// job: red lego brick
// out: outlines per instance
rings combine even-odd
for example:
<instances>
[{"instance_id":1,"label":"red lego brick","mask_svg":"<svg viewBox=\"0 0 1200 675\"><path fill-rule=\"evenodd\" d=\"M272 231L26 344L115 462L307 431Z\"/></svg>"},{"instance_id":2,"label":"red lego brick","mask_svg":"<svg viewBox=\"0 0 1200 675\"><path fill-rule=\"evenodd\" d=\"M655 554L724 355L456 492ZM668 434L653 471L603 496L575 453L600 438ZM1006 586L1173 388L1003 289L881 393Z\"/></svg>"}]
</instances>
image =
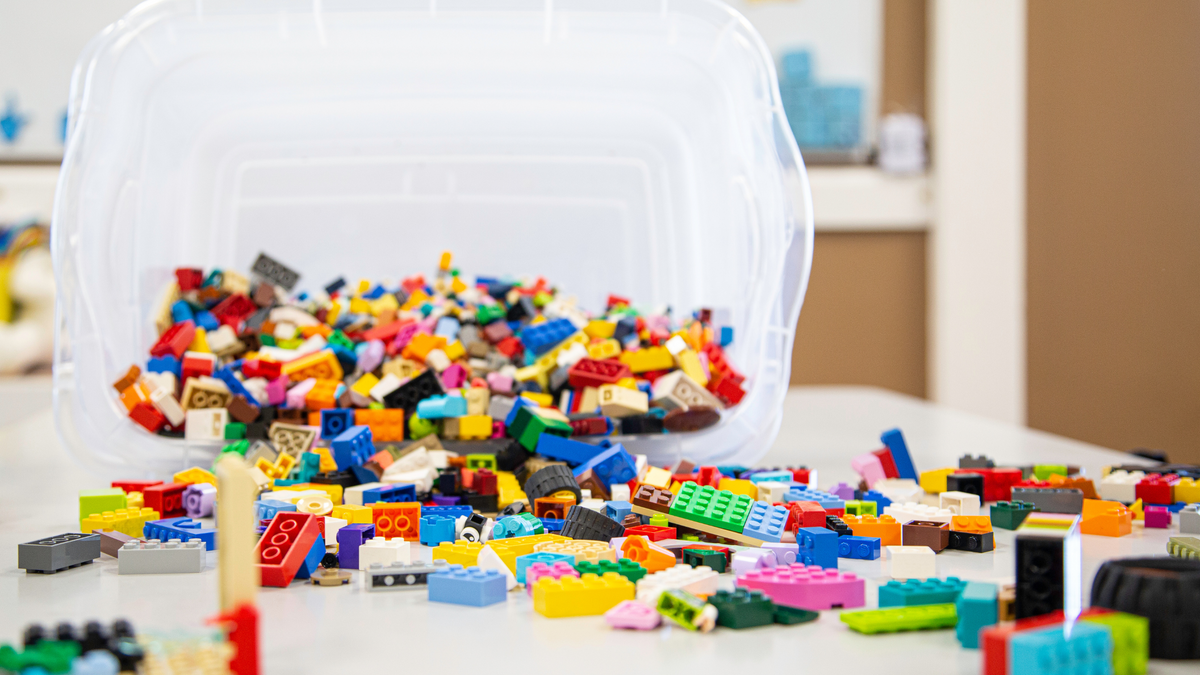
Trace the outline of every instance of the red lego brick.
<instances>
[{"instance_id":1,"label":"red lego brick","mask_svg":"<svg viewBox=\"0 0 1200 675\"><path fill-rule=\"evenodd\" d=\"M391 503L377 502L371 505L373 523L375 527L375 537L402 538L409 541L418 541L421 510L420 504L416 502L409 502Z\"/></svg>"},{"instance_id":2,"label":"red lego brick","mask_svg":"<svg viewBox=\"0 0 1200 675\"><path fill-rule=\"evenodd\" d=\"M215 359L209 354L198 354L191 356L185 354L181 366L181 381L185 382L189 378L212 375L215 367Z\"/></svg>"},{"instance_id":3,"label":"red lego brick","mask_svg":"<svg viewBox=\"0 0 1200 675\"><path fill-rule=\"evenodd\" d=\"M663 540L677 538L677 529L674 527L667 527L647 525L642 525L625 529L625 536L641 535L653 542Z\"/></svg>"},{"instance_id":4,"label":"red lego brick","mask_svg":"<svg viewBox=\"0 0 1200 675\"><path fill-rule=\"evenodd\" d=\"M399 319L380 326L378 326L362 332L362 340L367 341L375 340L388 341L393 340L400 330L406 326L415 323L414 319L409 318L405 319Z\"/></svg>"},{"instance_id":5,"label":"red lego brick","mask_svg":"<svg viewBox=\"0 0 1200 675\"><path fill-rule=\"evenodd\" d=\"M577 420L568 421L573 431L572 436L603 435L608 434L610 429L608 418L602 416L598 416ZM575 405L577 406L582 397L577 395Z\"/></svg>"},{"instance_id":6,"label":"red lego brick","mask_svg":"<svg viewBox=\"0 0 1200 675\"><path fill-rule=\"evenodd\" d=\"M167 422L165 417L152 403L145 401L141 401L134 406L130 411L129 415L131 419L148 430L153 433L159 431Z\"/></svg>"},{"instance_id":7,"label":"red lego brick","mask_svg":"<svg viewBox=\"0 0 1200 675\"><path fill-rule=\"evenodd\" d=\"M880 461L886 478L899 478L899 474L893 457L889 448L885 448L872 452Z\"/></svg>"},{"instance_id":8,"label":"red lego brick","mask_svg":"<svg viewBox=\"0 0 1200 675\"><path fill-rule=\"evenodd\" d=\"M1176 476L1172 474L1165 476L1153 473L1148 475L1135 486L1135 497L1142 500L1144 505L1169 505L1174 503L1174 483L1178 480Z\"/></svg>"},{"instance_id":9,"label":"red lego brick","mask_svg":"<svg viewBox=\"0 0 1200 675\"><path fill-rule=\"evenodd\" d=\"M224 324L226 319L233 319L235 323L255 312L259 308L249 298L242 294L233 294L223 300L211 310L212 314Z\"/></svg>"},{"instance_id":10,"label":"red lego brick","mask_svg":"<svg viewBox=\"0 0 1200 675\"><path fill-rule=\"evenodd\" d=\"M1021 470L1014 468L969 468L965 469L956 469L954 473L974 473L984 476L984 490L983 501L1009 501L1011 497L1011 488L1023 479Z\"/></svg>"},{"instance_id":11,"label":"red lego brick","mask_svg":"<svg viewBox=\"0 0 1200 675\"><path fill-rule=\"evenodd\" d=\"M615 295L609 295L606 302L606 308L610 309L616 306L621 305L629 306L631 303L629 299Z\"/></svg>"},{"instance_id":12,"label":"red lego brick","mask_svg":"<svg viewBox=\"0 0 1200 675\"><path fill-rule=\"evenodd\" d=\"M715 378L710 383L710 391L712 391L712 384L717 380L728 379L735 385L741 385L746 378L730 365L724 354L723 350L717 342L708 342L700 349L709 360L710 370Z\"/></svg>"},{"instance_id":13,"label":"red lego brick","mask_svg":"<svg viewBox=\"0 0 1200 675\"><path fill-rule=\"evenodd\" d=\"M147 488L163 484L163 481L157 480L120 480L111 482L111 487L119 488L127 492L144 492Z\"/></svg>"},{"instance_id":14,"label":"red lego brick","mask_svg":"<svg viewBox=\"0 0 1200 675\"><path fill-rule=\"evenodd\" d=\"M723 477L717 467L713 466L701 466L697 473L695 481L701 486L708 486L717 488L722 477Z\"/></svg>"},{"instance_id":15,"label":"red lego brick","mask_svg":"<svg viewBox=\"0 0 1200 675\"><path fill-rule=\"evenodd\" d=\"M176 268L175 273L180 292L186 292L198 289L203 281L203 270L192 268Z\"/></svg>"},{"instance_id":16,"label":"red lego brick","mask_svg":"<svg viewBox=\"0 0 1200 675\"><path fill-rule=\"evenodd\" d=\"M724 376L717 379L711 380L708 387L709 391L712 393L726 405L731 406L737 405L744 397L746 393L740 384L735 382L731 377Z\"/></svg>"},{"instance_id":17,"label":"red lego brick","mask_svg":"<svg viewBox=\"0 0 1200 675\"><path fill-rule=\"evenodd\" d=\"M696 474L692 473L684 473L680 474L672 474L672 481L681 483L692 482L697 482Z\"/></svg>"},{"instance_id":18,"label":"red lego brick","mask_svg":"<svg viewBox=\"0 0 1200 675\"><path fill-rule=\"evenodd\" d=\"M632 373L628 365L614 360L597 360L589 358L582 358L568 370L568 381L571 386L576 388L587 387L599 387L605 384L614 384L623 377L630 377Z\"/></svg>"},{"instance_id":19,"label":"red lego brick","mask_svg":"<svg viewBox=\"0 0 1200 675\"><path fill-rule=\"evenodd\" d=\"M810 481L810 469L804 468L791 469L793 476L793 481L808 485Z\"/></svg>"},{"instance_id":20,"label":"red lego brick","mask_svg":"<svg viewBox=\"0 0 1200 675\"><path fill-rule=\"evenodd\" d=\"M475 471L471 488L481 495L491 495L498 494L498 478L496 474L489 469L483 468Z\"/></svg>"},{"instance_id":21,"label":"red lego brick","mask_svg":"<svg viewBox=\"0 0 1200 675\"><path fill-rule=\"evenodd\" d=\"M247 378L263 377L269 380L273 380L281 376L282 363L260 359L252 359L244 362L242 366L242 373Z\"/></svg>"},{"instance_id":22,"label":"red lego brick","mask_svg":"<svg viewBox=\"0 0 1200 675\"><path fill-rule=\"evenodd\" d=\"M234 647L228 661L228 671L234 675L260 675L261 661L259 654L259 636L258 627L259 615L256 607L252 604L243 604L221 614L207 623L220 623L224 629L227 642Z\"/></svg>"},{"instance_id":23,"label":"red lego brick","mask_svg":"<svg viewBox=\"0 0 1200 675\"><path fill-rule=\"evenodd\" d=\"M186 516L181 496L188 485L173 483L152 486L143 490L144 506L159 512L162 519Z\"/></svg>"},{"instance_id":24,"label":"red lego brick","mask_svg":"<svg viewBox=\"0 0 1200 675\"><path fill-rule=\"evenodd\" d=\"M802 527L825 527L827 511L819 503L810 501L788 502L789 515L784 530L795 532Z\"/></svg>"},{"instance_id":25,"label":"red lego brick","mask_svg":"<svg viewBox=\"0 0 1200 675\"><path fill-rule=\"evenodd\" d=\"M507 337L497 343L496 348L499 352L510 358L511 358L523 352L524 346L519 339L512 337Z\"/></svg>"},{"instance_id":26,"label":"red lego brick","mask_svg":"<svg viewBox=\"0 0 1200 675\"><path fill-rule=\"evenodd\" d=\"M319 535L317 516L313 514L296 512L280 512L275 516L255 547L254 555L259 561L258 565L262 586L285 587L291 583Z\"/></svg>"},{"instance_id":27,"label":"red lego brick","mask_svg":"<svg viewBox=\"0 0 1200 675\"><path fill-rule=\"evenodd\" d=\"M180 359L195 337L195 325L190 319L175 324L162 334L149 353L155 357L162 357L170 355Z\"/></svg>"}]
</instances>

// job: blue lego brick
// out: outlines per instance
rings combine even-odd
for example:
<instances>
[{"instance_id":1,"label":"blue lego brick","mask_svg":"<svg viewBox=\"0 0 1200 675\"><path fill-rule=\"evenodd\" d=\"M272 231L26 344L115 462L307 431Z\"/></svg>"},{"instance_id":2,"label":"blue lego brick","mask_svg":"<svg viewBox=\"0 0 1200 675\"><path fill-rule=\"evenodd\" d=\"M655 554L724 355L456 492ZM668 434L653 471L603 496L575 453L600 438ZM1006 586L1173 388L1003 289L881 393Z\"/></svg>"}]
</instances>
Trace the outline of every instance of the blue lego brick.
<instances>
[{"instance_id":1,"label":"blue lego brick","mask_svg":"<svg viewBox=\"0 0 1200 675\"><path fill-rule=\"evenodd\" d=\"M557 532L562 530L565 520L561 519L547 518L540 518L540 520L543 526L544 533Z\"/></svg>"},{"instance_id":2,"label":"blue lego brick","mask_svg":"<svg viewBox=\"0 0 1200 675\"><path fill-rule=\"evenodd\" d=\"M313 573L317 570L322 560L326 553L326 546L322 535L318 535L308 553L297 572L295 579L309 579Z\"/></svg>"},{"instance_id":3,"label":"blue lego brick","mask_svg":"<svg viewBox=\"0 0 1200 675\"><path fill-rule=\"evenodd\" d=\"M359 524L346 525L338 530L337 535L339 567L343 569L359 569L359 549L363 543L373 538L375 533L375 528L373 524Z\"/></svg>"},{"instance_id":4,"label":"blue lego brick","mask_svg":"<svg viewBox=\"0 0 1200 675\"><path fill-rule=\"evenodd\" d=\"M179 300L174 303L171 308L172 319L174 323L179 323L183 321L194 321L194 314L191 306L187 301Z\"/></svg>"},{"instance_id":5,"label":"blue lego brick","mask_svg":"<svg viewBox=\"0 0 1200 675\"><path fill-rule=\"evenodd\" d=\"M294 504L286 502L265 499L254 502L255 514L255 522L272 519L279 512L296 512L297 508Z\"/></svg>"},{"instance_id":6,"label":"blue lego brick","mask_svg":"<svg viewBox=\"0 0 1200 675\"><path fill-rule=\"evenodd\" d=\"M443 542L453 542L456 538L456 523L455 518L436 515L423 516L420 518L419 541L422 545L434 547Z\"/></svg>"},{"instance_id":7,"label":"blue lego brick","mask_svg":"<svg viewBox=\"0 0 1200 675\"><path fill-rule=\"evenodd\" d=\"M915 480L919 482L919 478L901 430L897 428L884 432L881 436L881 440L891 452L900 478Z\"/></svg>"},{"instance_id":8,"label":"blue lego brick","mask_svg":"<svg viewBox=\"0 0 1200 675\"><path fill-rule=\"evenodd\" d=\"M332 440L354 426L354 409L325 409L320 412L320 438L326 440Z\"/></svg>"},{"instance_id":9,"label":"blue lego brick","mask_svg":"<svg viewBox=\"0 0 1200 675\"><path fill-rule=\"evenodd\" d=\"M460 565L450 565L448 568L428 577L428 601L482 607L504 602L507 596L506 581L504 576L494 569L483 570L478 567L470 567L465 569Z\"/></svg>"},{"instance_id":10,"label":"blue lego brick","mask_svg":"<svg viewBox=\"0 0 1200 675\"><path fill-rule=\"evenodd\" d=\"M359 466L365 463L375 452L371 431L369 426L352 426L333 439L331 443L331 451L339 471L349 470L351 466Z\"/></svg>"},{"instance_id":11,"label":"blue lego brick","mask_svg":"<svg viewBox=\"0 0 1200 675\"><path fill-rule=\"evenodd\" d=\"M955 602L967 583L956 577L948 577L944 579L933 578L922 580L911 579L904 581L893 580L878 588L878 607L900 607L939 604L950 604Z\"/></svg>"},{"instance_id":12,"label":"blue lego brick","mask_svg":"<svg viewBox=\"0 0 1200 675\"><path fill-rule=\"evenodd\" d=\"M753 483L757 484L763 482L793 482L793 473L789 471L761 471L750 474L747 478Z\"/></svg>"},{"instance_id":13,"label":"blue lego brick","mask_svg":"<svg viewBox=\"0 0 1200 675\"><path fill-rule=\"evenodd\" d=\"M569 319L555 319L539 324L526 326L521 332L520 339L527 349L539 356L547 352L559 343L578 331Z\"/></svg>"},{"instance_id":14,"label":"blue lego brick","mask_svg":"<svg viewBox=\"0 0 1200 675\"><path fill-rule=\"evenodd\" d=\"M365 489L362 494L362 502L364 506L379 502L389 503L406 502L416 502L416 486L412 484L392 484L375 488ZM422 507L422 515L424 515L424 507Z\"/></svg>"},{"instance_id":15,"label":"blue lego brick","mask_svg":"<svg viewBox=\"0 0 1200 675\"><path fill-rule=\"evenodd\" d=\"M793 488L784 494L784 502L807 501L815 502L826 509L845 509L845 504L844 500L832 494L818 490L810 489Z\"/></svg>"},{"instance_id":16,"label":"blue lego brick","mask_svg":"<svg viewBox=\"0 0 1200 675\"><path fill-rule=\"evenodd\" d=\"M974 649L979 648L979 633L982 629L998 624L998 585L982 582L971 581L966 584L956 602L958 621L956 629L957 638L963 648Z\"/></svg>"},{"instance_id":17,"label":"blue lego brick","mask_svg":"<svg viewBox=\"0 0 1200 675\"><path fill-rule=\"evenodd\" d=\"M339 363L345 372L353 372L357 365L357 356L353 349L340 344L334 344L327 347L333 352ZM344 389L344 385L339 385L337 398Z\"/></svg>"},{"instance_id":18,"label":"blue lego brick","mask_svg":"<svg viewBox=\"0 0 1200 675\"><path fill-rule=\"evenodd\" d=\"M212 331L216 330L221 326L219 321L209 310L200 310L195 312L194 317L194 322L197 327L201 327L208 331Z\"/></svg>"},{"instance_id":19,"label":"blue lego brick","mask_svg":"<svg viewBox=\"0 0 1200 675\"><path fill-rule=\"evenodd\" d=\"M515 575L518 583L525 583L527 570L530 565L541 562L551 566L558 561L564 561L574 565L576 557L572 554L565 554L545 552L537 552L520 556L515 559L516 563L516 571Z\"/></svg>"},{"instance_id":20,"label":"blue lego brick","mask_svg":"<svg viewBox=\"0 0 1200 675\"><path fill-rule=\"evenodd\" d=\"M632 506L630 502L626 501L607 501L605 508L605 513L607 517L619 523L624 521L625 517L632 512Z\"/></svg>"},{"instance_id":21,"label":"blue lego brick","mask_svg":"<svg viewBox=\"0 0 1200 675\"><path fill-rule=\"evenodd\" d=\"M173 373L177 379L181 377L181 361L172 355L168 355L163 357L150 358L147 364L147 372L160 373Z\"/></svg>"},{"instance_id":22,"label":"blue lego brick","mask_svg":"<svg viewBox=\"0 0 1200 675\"><path fill-rule=\"evenodd\" d=\"M372 471L362 466L352 466L350 470L354 475L360 484L364 484L378 481L379 477Z\"/></svg>"},{"instance_id":23,"label":"blue lego brick","mask_svg":"<svg viewBox=\"0 0 1200 675\"><path fill-rule=\"evenodd\" d=\"M851 559L872 560L878 559L881 554L881 540L877 537L849 536L841 536L838 540L838 557Z\"/></svg>"},{"instance_id":24,"label":"blue lego brick","mask_svg":"<svg viewBox=\"0 0 1200 675\"><path fill-rule=\"evenodd\" d=\"M434 515L456 519L459 517L470 517L474 510L469 506L461 505L439 506L427 506L423 505L421 508L421 517ZM405 501L415 501L415 486L414 489L414 499Z\"/></svg>"},{"instance_id":25,"label":"blue lego brick","mask_svg":"<svg viewBox=\"0 0 1200 675\"><path fill-rule=\"evenodd\" d=\"M1009 675L1071 675L1084 672L1090 675L1112 675L1112 662L1113 640L1109 626L1085 621L1073 623L1069 639L1064 635L1065 625L1058 625L1050 628L1016 632L1009 639L1008 662L1010 666Z\"/></svg>"},{"instance_id":26,"label":"blue lego brick","mask_svg":"<svg viewBox=\"0 0 1200 675\"><path fill-rule=\"evenodd\" d=\"M537 407L537 405L528 399L518 396L513 399L513 405L505 419L505 426L511 428L516 419L518 413L521 408L528 407Z\"/></svg>"},{"instance_id":27,"label":"blue lego brick","mask_svg":"<svg viewBox=\"0 0 1200 675\"><path fill-rule=\"evenodd\" d=\"M574 469L573 475L578 476L589 469L593 470L596 477L605 485L625 483L637 477L636 461L624 448L622 444L614 444L606 438L597 446L603 450L589 460Z\"/></svg>"},{"instance_id":28,"label":"blue lego brick","mask_svg":"<svg viewBox=\"0 0 1200 675\"><path fill-rule=\"evenodd\" d=\"M752 505L742 532L743 535L753 537L768 542L780 542L789 513L788 509L782 506L776 506L764 501L756 501Z\"/></svg>"},{"instance_id":29,"label":"blue lego brick","mask_svg":"<svg viewBox=\"0 0 1200 675\"><path fill-rule=\"evenodd\" d=\"M836 569L838 565L838 534L832 530L821 527L798 528L796 536L799 551L796 562L806 565L815 565L829 569Z\"/></svg>"},{"instance_id":30,"label":"blue lego brick","mask_svg":"<svg viewBox=\"0 0 1200 675\"><path fill-rule=\"evenodd\" d=\"M781 59L780 75L786 82L806 86L812 83L812 57L810 52L806 50L786 52Z\"/></svg>"},{"instance_id":31,"label":"blue lego brick","mask_svg":"<svg viewBox=\"0 0 1200 675\"><path fill-rule=\"evenodd\" d=\"M448 316L443 316L438 319L434 332L435 336L445 337L449 343L457 339L461 324L456 318Z\"/></svg>"},{"instance_id":32,"label":"blue lego brick","mask_svg":"<svg viewBox=\"0 0 1200 675\"><path fill-rule=\"evenodd\" d=\"M723 476L732 477L739 477L748 471L748 467L737 465L718 465L717 467L719 474L720 472Z\"/></svg>"},{"instance_id":33,"label":"blue lego brick","mask_svg":"<svg viewBox=\"0 0 1200 675\"><path fill-rule=\"evenodd\" d=\"M860 501L874 501L877 505L876 513L882 514L885 507L892 505L893 501L875 490L869 490L867 491L856 491L856 499Z\"/></svg>"},{"instance_id":34,"label":"blue lego brick","mask_svg":"<svg viewBox=\"0 0 1200 675\"><path fill-rule=\"evenodd\" d=\"M536 448L536 453L545 457L566 462L569 466L581 466L601 454L603 450L598 446L547 433L543 433L539 436Z\"/></svg>"},{"instance_id":35,"label":"blue lego brick","mask_svg":"<svg viewBox=\"0 0 1200 675\"><path fill-rule=\"evenodd\" d=\"M467 404L464 396L449 394L431 396L421 401L417 405L416 415L424 419L440 419L450 417L461 417L467 415Z\"/></svg>"},{"instance_id":36,"label":"blue lego brick","mask_svg":"<svg viewBox=\"0 0 1200 675\"><path fill-rule=\"evenodd\" d=\"M204 542L207 550L215 550L217 546L216 528L205 528L200 521L184 517L145 522L143 529L143 536L147 539L157 539L163 541L178 539L185 541L192 538L197 538Z\"/></svg>"},{"instance_id":37,"label":"blue lego brick","mask_svg":"<svg viewBox=\"0 0 1200 675\"><path fill-rule=\"evenodd\" d=\"M257 405L257 400L253 395L235 375L231 367L227 366L214 371L213 377L220 380L226 384L233 395L240 395L253 405Z\"/></svg>"},{"instance_id":38,"label":"blue lego brick","mask_svg":"<svg viewBox=\"0 0 1200 675\"><path fill-rule=\"evenodd\" d=\"M719 328L718 342L722 347L726 347L733 342L734 330L732 326L723 326Z\"/></svg>"}]
</instances>

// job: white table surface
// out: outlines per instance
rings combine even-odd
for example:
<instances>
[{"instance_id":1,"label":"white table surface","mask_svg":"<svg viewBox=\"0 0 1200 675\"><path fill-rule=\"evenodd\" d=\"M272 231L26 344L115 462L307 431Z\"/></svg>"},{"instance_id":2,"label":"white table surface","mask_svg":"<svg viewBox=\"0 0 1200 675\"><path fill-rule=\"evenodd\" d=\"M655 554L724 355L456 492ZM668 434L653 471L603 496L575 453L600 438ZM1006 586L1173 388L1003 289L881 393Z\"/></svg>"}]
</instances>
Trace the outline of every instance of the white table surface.
<instances>
[{"instance_id":1,"label":"white table surface","mask_svg":"<svg viewBox=\"0 0 1200 675\"><path fill-rule=\"evenodd\" d=\"M817 622L800 626L774 626L742 631L719 629L705 636L670 627L651 632L610 630L600 616L550 620L535 614L525 593L513 591L507 603L481 609L426 602L424 591L367 593L355 580L349 587L323 588L297 582L287 589L264 589L259 596L264 667L266 673L377 673L381 667L408 672L453 672L482 667L490 675L503 673L623 671L635 665L635 672L713 672L723 667L765 672L827 672L853 664L856 672L916 673L979 673L980 651L960 649L952 630L873 636L852 634L833 612L824 612ZM27 382L0 382L0 628L0 642L16 642L27 623L129 618L138 630L161 632L198 627L218 610L215 553L210 553L209 569L200 574L118 576L115 559L102 557L93 564L47 576L27 575L16 567L17 544L77 529L77 491L108 486L72 463L55 435L48 379ZM934 406L921 400L868 388L823 387L795 389L788 395L782 433L760 465L806 464L819 470L821 487L854 479L849 458L880 447L879 432L897 425L904 430L918 470L956 465L960 454L987 454L1000 463L1060 463L1081 465L1095 478L1103 465L1136 461L1128 455ZM999 529L993 555L946 551L937 556L938 575L1006 583L1014 581L1012 533ZM1111 557L1164 554L1166 538L1178 529L1143 531L1138 524L1130 537L1083 536L1085 599L1098 564ZM875 606L877 584L887 582L885 561L842 561L841 567L868 579L867 607ZM1150 673L1195 673L1195 662L1152 662Z\"/></svg>"}]
</instances>

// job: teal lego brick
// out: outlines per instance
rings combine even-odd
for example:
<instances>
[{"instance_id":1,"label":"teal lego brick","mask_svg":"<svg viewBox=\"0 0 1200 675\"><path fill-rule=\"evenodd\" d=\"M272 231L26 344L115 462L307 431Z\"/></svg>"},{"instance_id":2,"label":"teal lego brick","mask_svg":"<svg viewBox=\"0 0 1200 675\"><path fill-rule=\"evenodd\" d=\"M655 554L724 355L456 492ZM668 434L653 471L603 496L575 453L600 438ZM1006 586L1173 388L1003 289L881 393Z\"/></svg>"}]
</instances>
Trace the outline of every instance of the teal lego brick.
<instances>
[{"instance_id":1,"label":"teal lego brick","mask_svg":"<svg viewBox=\"0 0 1200 675\"><path fill-rule=\"evenodd\" d=\"M1063 624L1045 629L1015 632L1010 638L1008 660L1010 667L1009 675L1074 675L1081 672L1090 675L1113 675L1112 660L1113 646L1112 631L1108 626L1082 621L1074 624L1067 637Z\"/></svg>"},{"instance_id":2,"label":"teal lego brick","mask_svg":"<svg viewBox=\"0 0 1200 675\"><path fill-rule=\"evenodd\" d=\"M955 603L966 583L956 577L950 577L943 579L932 578L923 580L911 579L904 581L892 580L879 588L879 607L898 607Z\"/></svg>"},{"instance_id":3,"label":"teal lego brick","mask_svg":"<svg viewBox=\"0 0 1200 675\"><path fill-rule=\"evenodd\" d=\"M738 495L726 490L717 490L709 486L701 486L690 482L683 484L680 491L672 503L669 514L714 527L742 534L754 501L746 495Z\"/></svg>"},{"instance_id":4,"label":"teal lego brick","mask_svg":"<svg viewBox=\"0 0 1200 675\"><path fill-rule=\"evenodd\" d=\"M998 623L998 587L994 584L973 581L967 583L957 598L956 607L959 619L956 629L957 638L963 648L974 649L979 648L979 631Z\"/></svg>"}]
</instances>

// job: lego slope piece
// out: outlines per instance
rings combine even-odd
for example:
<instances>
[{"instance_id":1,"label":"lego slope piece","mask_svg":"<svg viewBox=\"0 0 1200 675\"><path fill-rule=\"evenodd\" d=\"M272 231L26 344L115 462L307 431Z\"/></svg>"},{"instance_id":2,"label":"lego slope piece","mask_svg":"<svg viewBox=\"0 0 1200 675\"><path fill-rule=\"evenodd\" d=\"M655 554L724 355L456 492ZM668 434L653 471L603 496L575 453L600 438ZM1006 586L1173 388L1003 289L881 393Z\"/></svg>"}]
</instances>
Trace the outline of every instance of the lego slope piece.
<instances>
[{"instance_id":1,"label":"lego slope piece","mask_svg":"<svg viewBox=\"0 0 1200 675\"><path fill-rule=\"evenodd\" d=\"M775 623L776 605L760 591L749 591L738 589L732 592L720 591L708 600L710 604L718 609L717 625L728 628L737 629L751 628Z\"/></svg>"},{"instance_id":2,"label":"lego slope piece","mask_svg":"<svg viewBox=\"0 0 1200 675\"><path fill-rule=\"evenodd\" d=\"M983 629L998 623L998 587L994 584L973 581L967 582L955 602L958 619L956 634L962 648L975 649L979 647L979 632Z\"/></svg>"},{"instance_id":3,"label":"lego slope piece","mask_svg":"<svg viewBox=\"0 0 1200 675\"><path fill-rule=\"evenodd\" d=\"M865 582L852 573L799 564L789 566L755 570L739 577L736 583L738 587L760 590L777 604L815 611L837 608L849 609L865 605Z\"/></svg>"},{"instance_id":4,"label":"lego slope piece","mask_svg":"<svg viewBox=\"0 0 1200 675\"><path fill-rule=\"evenodd\" d=\"M505 577L495 569L484 570L478 567L463 568L457 565L451 565L446 568L428 577L427 581L429 601L480 607L504 602L507 595Z\"/></svg>"},{"instance_id":5,"label":"lego slope piece","mask_svg":"<svg viewBox=\"0 0 1200 675\"><path fill-rule=\"evenodd\" d=\"M204 569L206 548L205 543L198 539L192 539L185 542L175 539L164 542L154 539L146 541L130 541L125 543L118 553L118 574L150 574L199 573Z\"/></svg>"},{"instance_id":6,"label":"lego slope piece","mask_svg":"<svg viewBox=\"0 0 1200 675\"><path fill-rule=\"evenodd\" d=\"M719 612L715 606L706 603L702 600L691 594L681 590L668 590L660 595L656 608L663 617L669 619L678 625L689 630L703 632L709 632L715 627Z\"/></svg>"},{"instance_id":7,"label":"lego slope piece","mask_svg":"<svg viewBox=\"0 0 1200 675\"><path fill-rule=\"evenodd\" d=\"M18 545L18 568L30 573L52 574L67 569L90 563L101 555L101 540L99 534L66 533Z\"/></svg>"},{"instance_id":8,"label":"lego slope piece","mask_svg":"<svg viewBox=\"0 0 1200 675\"><path fill-rule=\"evenodd\" d=\"M635 585L617 573L609 573L601 577L589 574L579 577L565 576L559 579L543 577L534 585L534 610L547 618L602 615L622 601L634 599Z\"/></svg>"},{"instance_id":9,"label":"lego slope piece","mask_svg":"<svg viewBox=\"0 0 1200 675\"><path fill-rule=\"evenodd\" d=\"M1021 619L1045 614L1061 609L1069 620L1073 620L1082 609L1082 579L1081 560L1082 554L1079 527L1080 516L1072 514L1052 514L1036 513L1029 516L1016 531L1016 573L1017 577L1016 618Z\"/></svg>"},{"instance_id":10,"label":"lego slope piece","mask_svg":"<svg viewBox=\"0 0 1200 675\"><path fill-rule=\"evenodd\" d=\"M919 630L954 628L958 620L954 604L941 605L925 605L914 607L894 608L841 613L840 620L848 625L854 631L865 634L872 634Z\"/></svg>"}]
</instances>

